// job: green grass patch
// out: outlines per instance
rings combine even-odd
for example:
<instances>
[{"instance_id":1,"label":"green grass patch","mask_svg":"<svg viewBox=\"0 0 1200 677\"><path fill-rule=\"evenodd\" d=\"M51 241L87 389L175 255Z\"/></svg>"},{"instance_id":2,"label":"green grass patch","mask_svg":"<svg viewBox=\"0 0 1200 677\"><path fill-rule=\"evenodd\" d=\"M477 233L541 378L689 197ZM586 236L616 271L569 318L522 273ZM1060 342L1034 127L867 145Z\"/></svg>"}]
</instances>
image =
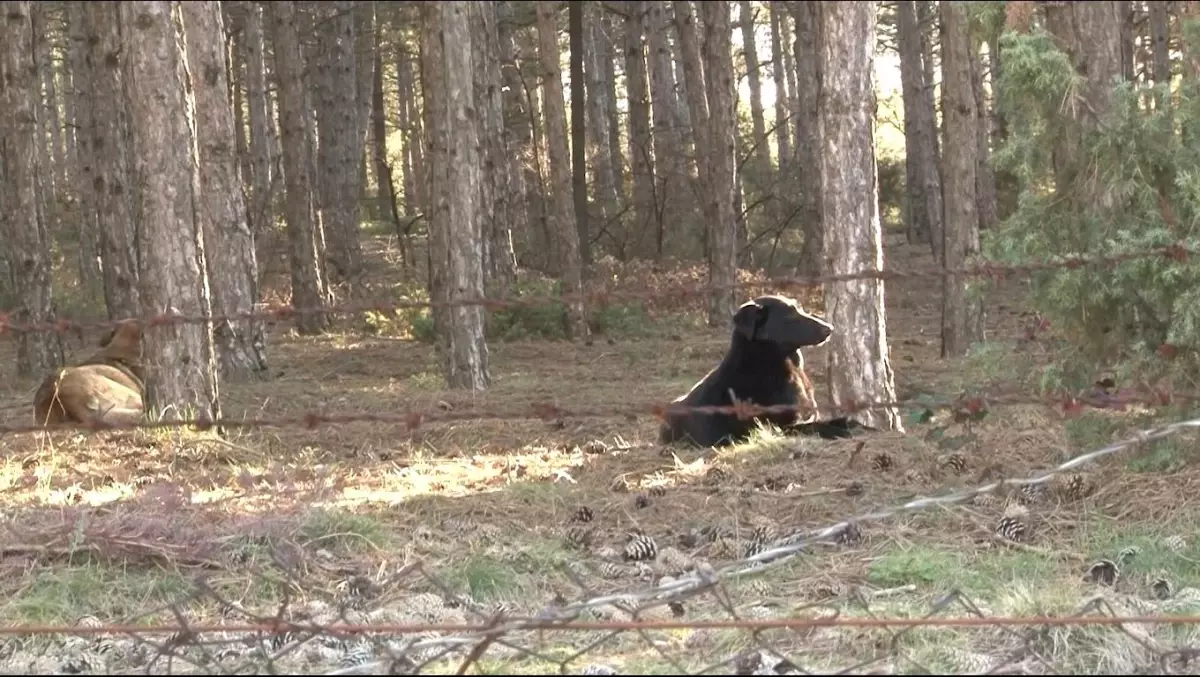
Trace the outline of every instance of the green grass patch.
<instances>
[{"instance_id":1,"label":"green grass patch","mask_svg":"<svg viewBox=\"0 0 1200 677\"><path fill-rule=\"evenodd\" d=\"M334 554L346 554L381 549L393 544L394 537L384 524L375 516L338 510L318 509L306 514L299 527L299 537L304 545L313 549L322 548Z\"/></svg>"},{"instance_id":2,"label":"green grass patch","mask_svg":"<svg viewBox=\"0 0 1200 677\"><path fill-rule=\"evenodd\" d=\"M184 599L193 589L191 583L180 573L162 569L140 569L89 562L85 564L62 567L44 567L33 574L22 589L8 598L1 613L6 622L46 623L58 624L72 623L82 616L91 615L104 620L127 619Z\"/></svg>"}]
</instances>

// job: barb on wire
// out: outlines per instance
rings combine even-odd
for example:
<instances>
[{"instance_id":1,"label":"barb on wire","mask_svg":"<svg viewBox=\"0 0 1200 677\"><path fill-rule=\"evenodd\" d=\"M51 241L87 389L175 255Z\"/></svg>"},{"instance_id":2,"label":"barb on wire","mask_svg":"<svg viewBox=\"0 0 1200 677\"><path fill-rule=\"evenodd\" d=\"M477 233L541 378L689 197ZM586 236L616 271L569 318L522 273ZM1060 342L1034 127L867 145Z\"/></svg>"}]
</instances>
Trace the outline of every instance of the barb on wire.
<instances>
[{"instance_id":1,"label":"barb on wire","mask_svg":"<svg viewBox=\"0 0 1200 677\"><path fill-rule=\"evenodd\" d=\"M1000 279L1050 270L1075 269L1090 265L1111 266L1140 259L1161 258L1173 261L1183 261L1200 250L1177 243L1172 245L1134 252L1106 255L1075 255L1058 257L1048 261L1013 264L988 263L957 268L935 267L909 270L897 269L868 269L846 273L801 277L770 277L761 280L717 285L685 286L681 285L642 291L593 291L568 294L466 298L443 301L356 302L327 307L307 307L277 306L223 315L188 315L172 312L146 318L132 318L144 326L238 322L249 320L283 320L312 315L352 315L367 312L391 313L401 310L483 306L490 310L524 307L535 307L583 301L592 304L654 299L682 299L747 288L774 286L784 290L818 287L824 284L861 280L883 280L937 278L956 276ZM0 314L0 334L61 333L76 330L114 328L121 320L78 321L62 319L51 322L16 323L10 321L8 314Z\"/></svg>"}]
</instances>

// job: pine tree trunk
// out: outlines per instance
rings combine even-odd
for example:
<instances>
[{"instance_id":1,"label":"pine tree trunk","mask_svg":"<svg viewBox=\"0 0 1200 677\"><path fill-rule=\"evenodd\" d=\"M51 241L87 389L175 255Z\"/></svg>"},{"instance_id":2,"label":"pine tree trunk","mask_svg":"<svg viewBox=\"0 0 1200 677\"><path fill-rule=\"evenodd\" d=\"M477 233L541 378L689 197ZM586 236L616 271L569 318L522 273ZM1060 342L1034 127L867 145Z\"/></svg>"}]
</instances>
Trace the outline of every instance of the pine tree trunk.
<instances>
[{"instance_id":1,"label":"pine tree trunk","mask_svg":"<svg viewBox=\"0 0 1200 677\"><path fill-rule=\"evenodd\" d=\"M683 68L681 80L684 84L684 91L687 96L697 174L692 194L701 205L701 226L697 234L704 246L704 252L707 259L711 248L711 229L714 224L709 202L703 197L713 195L708 192L712 184L710 163L706 159L712 157L712 143L710 139L709 105L706 91L704 68L696 26L697 22L692 3L688 0L674 0L673 5L675 26L679 37L679 50L682 56Z\"/></svg>"},{"instance_id":2,"label":"pine tree trunk","mask_svg":"<svg viewBox=\"0 0 1200 677\"><path fill-rule=\"evenodd\" d=\"M92 45L91 61L92 91L91 113L95 122L90 142L95 157L94 188L105 297L109 318L132 318L141 314L136 227L136 201L141 190L132 177L129 119L126 100L122 93L126 85L125 63L127 56L122 50L122 33L117 2L92 2L85 4L83 10L88 43Z\"/></svg>"},{"instance_id":3,"label":"pine tree trunk","mask_svg":"<svg viewBox=\"0 0 1200 677\"><path fill-rule=\"evenodd\" d=\"M179 24L179 8L173 2L133 2L121 4L122 54L126 56L125 69L135 176L141 188L137 209L141 311L146 315L181 314L192 317L212 314L206 270L204 237L196 218L200 191L196 133L189 118L191 82ZM146 370L146 408L166 420L219 418L220 407L212 322L197 323L171 323L145 329L143 351Z\"/></svg>"},{"instance_id":4,"label":"pine tree trunk","mask_svg":"<svg viewBox=\"0 0 1200 677\"><path fill-rule=\"evenodd\" d=\"M737 281L737 214L734 208L736 185L736 140L735 79L732 59L730 7L727 3L712 2L699 4L704 29L703 58L708 111L709 131L707 137L710 144L706 158L710 167L709 177L711 182L706 193L710 226L709 269L709 284L713 287L710 298L708 320L709 326L727 326L737 305L732 285Z\"/></svg>"},{"instance_id":5,"label":"pine tree trunk","mask_svg":"<svg viewBox=\"0 0 1200 677\"><path fill-rule=\"evenodd\" d=\"M516 279L516 265L512 235L513 201L524 201L523 193L514 191L513 178L519 171L510 152L504 118L497 5L490 2L475 3L472 13L475 79L475 98L479 113L479 137L482 141L483 163L479 202L484 248L484 286L489 296L506 297Z\"/></svg>"},{"instance_id":6,"label":"pine tree trunk","mask_svg":"<svg viewBox=\"0 0 1200 677\"><path fill-rule=\"evenodd\" d=\"M784 1L772 0L770 4L770 19L773 79L776 93L774 106L776 122L775 133L777 148L777 165L780 176L786 182L790 180L789 165L792 156L790 131L792 127L791 112L788 107L788 99L791 95L787 85L787 75L784 69L784 52L788 46L784 44L781 24L786 23L788 17L785 13Z\"/></svg>"},{"instance_id":7,"label":"pine tree trunk","mask_svg":"<svg viewBox=\"0 0 1200 677\"><path fill-rule=\"evenodd\" d=\"M614 36L618 34L611 16L606 10L601 17L600 42L600 57L603 69L603 80L605 88L606 115L608 119L610 164L612 168L614 185L618 203L617 213L621 213L626 203L625 196L625 164L621 134L620 121L622 117L619 111L616 84L616 74L617 53Z\"/></svg>"},{"instance_id":8,"label":"pine tree trunk","mask_svg":"<svg viewBox=\"0 0 1200 677\"><path fill-rule=\"evenodd\" d=\"M603 222L600 228L605 229L614 226L609 220L616 219L620 206L611 152L611 135L619 133L619 129L611 128L607 113L609 105L608 96L613 90L613 84L605 79L607 70L611 69L611 64L606 68L603 62L603 43L607 41L600 16L594 12L605 10L591 6L593 13L584 21L586 62L585 71L588 111L587 128L592 149L590 153L597 204Z\"/></svg>"},{"instance_id":9,"label":"pine tree trunk","mask_svg":"<svg viewBox=\"0 0 1200 677\"><path fill-rule=\"evenodd\" d=\"M750 97L749 105L752 125L752 136L745 145L750 155L746 164L750 174L749 185L762 189L770 179L770 155L765 124L765 117L762 102L762 85L760 63L755 39L756 30L753 11L749 0L738 0L744 58Z\"/></svg>"},{"instance_id":10,"label":"pine tree trunk","mask_svg":"<svg viewBox=\"0 0 1200 677\"><path fill-rule=\"evenodd\" d=\"M56 212L57 204L55 198L63 188L63 183L57 179L61 166L61 128L52 54L52 42L47 13L49 3L38 2L32 5L35 63L39 85L36 105L39 128L39 179L41 183L39 200Z\"/></svg>"},{"instance_id":11,"label":"pine tree trunk","mask_svg":"<svg viewBox=\"0 0 1200 677\"><path fill-rule=\"evenodd\" d=\"M284 0L268 4L272 24L276 78L278 85L280 130L286 196L285 216L290 244L290 261L293 308L313 311L296 314L298 333L311 335L323 332L327 325L327 317L323 311L325 304L325 284L322 277L321 251L312 182L311 137L305 123L301 48L297 29L295 1Z\"/></svg>"},{"instance_id":12,"label":"pine tree trunk","mask_svg":"<svg viewBox=\"0 0 1200 677\"><path fill-rule=\"evenodd\" d=\"M578 237L581 263L581 268L586 278L586 271L591 262L591 243L589 237L589 201L586 158L586 85L584 81L583 26L583 3L568 3L569 22L570 66L570 82L580 84L571 88L571 102L570 141L573 209Z\"/></svg>"},{"instance_id":13,"label":"pine tree trunk","mask_svg":"<svg viewBox=\"0 0 1200 677\"><path fill-rule=\"evenodd\" d=\"M12 321L22 324L51 322L53 318L51 278L51 255L46 227L39 217L38 157L37 142L40 85L34 60L34 32L30 1L4 2L4 21L0 26L0 44L3 50L3 61L0 68L5 74L4 88L0 88L0 133L5 142L0 145L0 167L6 168L0 225L5 242L4 251L16 304L9 312ZM20 377L40 376L62 364L61 343L53 337L28 332L18 335L16 371Z\"/></svg>"},{"instance_id":14,"label":"pine tree trunk","mask_svg":"<svg viewBox=\"0 0 1200 677\"><path fill-rule=\"evenodd\" d=\"M829 224L824 243L826 273L837 275L883 269L882 236L878 209L874 138L873 54L876 41L876 3L828 3L820 5L822 42L821 61L822 84L820 113L821 165L824 222ZM826 318L835 329L829 345L828 380L833 405L840 408L849 404L896 400L894 380L889 354L883 280L867 279L825 284ZM898 410L892 408L870 409L850 414L865 425L888 430L903 430ZM798 20L797 33L803 32Z\"/></svg>"},{"instance_id":15,"label":"pine tree trunk","mask_svg":"<svg viewBox=\"0 0 1200 677\"><path fill-rule=\"evenodd\" d=\"M657 227L655 247L656 258L662 259L666 245L681 233L685 224L695 218L687 212L686 206L692 202L687 199L690 188L684 162L673 71L673 61L666 38L671 26L666 0L648 0L647 40L651 102L653 117L653 138Z\"/></svg>"},{"instance_id":16,"label":"pine tree trunk","mask_svg":"<svg viewBox=\"0 0 1200 677\"><path fill-rule=\"evenodd\" d=\"M264 52L263 5L257 2L244 2L244 33L242 39L246 60L247 98L250 128L250 182L251 187L248 216L252 231L258 236L273 222L272 197L274 180L271 148L274 134L274 128L271 121L266 81L266 61Z\"/></svg>"},{"instance_id":17,"label":"pine tree trunk","mask_svg":"<svg viewBox=\"0 0 1200 677\"><path fill-rule=\"evenodd\" d=\"M979 119L974 91L972 67L973 52L966 6L960 2L941 2L942 36L942 106L945 134L945 225L943 266L961 270L978 251L979 226L978 197L976 181ZM969 297L968 286L970 281L963 275L948 275L943 280L942 337L942 357L959 357L965 355L972 344L982 339L981 303Z\"/></svg>"},{"instance_id":18,"label":"pine tree trunk","mask_svg":"<svg viewBox=\"0 0 1200 677\"><path fill-rule=\"evenodd\" d=\"M87 39L88 32L84 16L84 2L67 2L69 71L72 85L67 98L67 118L73 127L67 137L74 140L69 145L68 163L70 178L78 203L79 226L77 232L80 245L80 265L83 284L90 293L103 293L103 276L100 264L100 232L97 225L97 201L95 183L97 172L93 141L95 126L93 110L93 89L94 71L91 61L91 47Z\"/></svg>"},{"instance_id":19,"label":"pine tree trunk","mask_svg":"<svg viewBox=\"0 0 1200 677\"><path fill-rule=\"evenodd\" d=\"M402 48L398 51L397 70L397 84L399 104L399 114L398 125L402 133L403 147L401 171L403 175L403 190L406 215L411 219L413 215L423 213L425 208L420 199L420 192L414 167L420 141L421 132L415 118L419 117L414 110L415 93L413 82L412 57Z\"/></svg>"},{"instance_id":20,"label":"pine tree trunk","mask_svg":"<svg viewBox=\"0 0 1200 677\"><path fill-rule=\"evenodd\" d=\"M805 275L822 275L825 271L823 254L825 233L825 224L822 206L824 199L820 173L809 168L822 167L821 142L819 124L819 99L824 75L822 71L822 23L820 14L830 5L811 2L798 2L791 5L795 26L795 39L794 55L796 78L795 94L794 125L796 136L792 166L796 169L796 190L799 202L796 218L802 226L804 238L799 264L799 272Z\"/></svg>"},{"instance_id":21,"label":"pine tree trunk","mask_svg":"<svg viewBox=\"0 0 1200 677\"><path fill-rule=\"evenodd\" d=\"M634 220L629 243L635 256L644 257L650 250L643 244L654 228L653 237L657 239L659 228L655 204L653 141L651 130L651 109L648 78L643 40L645 30L646 4L641 0L627 0L626 6L624 58L628 112L630 168L632 181L632 209Z\"/></svg>"},{"instance_id":22,"label":"pine tree trunk","mask_svg":"<svg viewBox=\"0 0 1200 677\"><path fill-rule=\"evenodd\" d=\"M507 176L499 178L497 190L503 193L507 213L501 217L508 226L508 246L512 259L504 262L506 268L511 266L510 282L516 280L516 261L514 239L516 231L528 234L530 223L530 203L527 198L528 185L537 181L536 171L528 160L532 151L531 129L527 111L527 104L519 70L513 60L513 41L511 33L506 27L512 2L502 1L495 4L496 13L497 55L502 90L501 101L503 152L507 162L503 166Z\"/></svg>"},{"instance_id":23,"label":"pine tree trunk","mask_svg":"<svg viewBox=\"0 0 1200 677\"><path fill-rule=\"evenodd\" d=\"M984 88L981 52L982 41L972 39L970 64L973 93L977 115L976 133L977 141L976 166L976 190L979 218L979 230L987 229L999 223L999 212L996 175L992 167L990 146L991 142L991 118ZM976 241L975 250L979 248Z\"/></svg>"},{"instance_id":24,"label":"pine tree trunk","mask_svg":"<svg viewBox=\"0 0 1200 677\"><path fill-rule=\"evenodd\" d=\"M912 0L900 0L897 11L906 143L906 183L907 213L906 234L909 244L930 244L935 256L940 259L943 215L941 183L936 153L936 123L931 100L925 93L933 84L925 79L924 56L921 27L918 22L916 3Z\"/></svg>"},{"instance_id":25,"label":"pine tree trunk","mask_svg":"<svg viewBox=\"0 0 1200 677\"><path fill-rule=\"evenodd\" d=\"M358 89L357 59L355 53L355 20L353 0L319 3L317 67L314 83L319 83L313 94L317 99L318 159L318 178L321 219L326 240L330 282L349 282L355 287L362 272L362 256L358 224L358 202L362 192L360 181L363 147Z\"/></svg>"},{"instance_id":26,"label":"pine tree trunk","mask_svg":"<svg viewBox=\"0 0 1200 677\"><path fill-rule=\"evenodd\" d=\"M1171 67L1169 47L1169 27L1168 4L1163 2L1146 2L1149 21L1150 40L1153 66L1153 79L1155 85L1169 84L1171 76Z\"/></svg>"},{"instance_id":27,"label":"pine tree trunk","mask_svg":"<svg viewBox=\"0 0 1200 677\"><path fill-rule=\"evenodd\" d=\"M422 55L425 86L424 99L429 125L429 156L433 190L431 219L432 297L435 302L449 303L483 296L483 236L479 201L481 193L479 141L474 96L473 34L469 14L481 11L476 2L430 3L422 5ZM479 305L442 308L442 331L439 337L446 380L450 387L482 391L490 385L489 352L484 337L484 309Z\"/></svg>"},{"instance_id":28,"label":"pine tree trunk","mask_svg":"<svg viewBox=\"0 0 1200 677\"><path fill-rule=\"evenodd\" d=\"M542 68L542 85L550 177L550 192L553 218L551 232L554 253L552 271L561 277L564 294L576 294L582 290L582 266L578 231L576 226L571 198L571 166L567 140L565 102L563 90L556 18L557 8L556 3L538 3L537 8L537 30L539 38L539 55ZM586 337L588 332L582 301L568 303L567 334L571 337Z\"/></svg>"},{"instance_id":29,"label":"pine tree trunk","mask_svg":"<svg viewBox=\"0 0 1200 677\"><path fill-rule=\"evenodd\" d=\"M219 4L211 0L181 3L187 39L188 64L194 79L195 115L202 191L197 202L197 215L206 246L206 260L214 314L227 318L252 313L259 300L257 263L254 238L248 224L241 179L232 137L237 131L231 109L223 59L225 33ZM267 368L263 327L255 318L229 319L214 323L214 335L223 377L241 379L264 372Z\"/></svg>"}]
</instances>

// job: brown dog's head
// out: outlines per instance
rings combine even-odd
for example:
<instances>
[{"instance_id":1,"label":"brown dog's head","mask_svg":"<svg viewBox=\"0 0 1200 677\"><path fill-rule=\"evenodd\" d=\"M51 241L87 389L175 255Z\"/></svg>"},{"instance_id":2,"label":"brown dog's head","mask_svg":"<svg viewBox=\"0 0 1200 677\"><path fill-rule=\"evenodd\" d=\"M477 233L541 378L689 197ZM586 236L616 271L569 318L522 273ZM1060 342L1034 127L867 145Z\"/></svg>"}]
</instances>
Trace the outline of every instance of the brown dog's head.
<instances>
[{"instance_id":1,"label":"brown dog's head","mask_svg":"<svg viewBox=\"0 0 1200 677\"><path fill-rule=\"evenodd\" d=\"M114 360L134 364L139 363L142 356L142 331L139 323L134 320L122 320L105 338L101 344L101 349L96 357L107 360Z\"/></svg>"}]
</instances>

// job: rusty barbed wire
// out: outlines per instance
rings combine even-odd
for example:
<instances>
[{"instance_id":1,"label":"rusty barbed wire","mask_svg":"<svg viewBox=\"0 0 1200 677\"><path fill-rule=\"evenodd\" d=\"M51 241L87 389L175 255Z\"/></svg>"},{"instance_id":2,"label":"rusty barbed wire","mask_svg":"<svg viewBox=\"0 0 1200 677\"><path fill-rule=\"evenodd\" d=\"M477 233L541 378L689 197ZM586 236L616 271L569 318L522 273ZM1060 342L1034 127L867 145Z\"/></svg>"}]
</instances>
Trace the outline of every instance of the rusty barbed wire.
<instances>
[{"instance_id":1,"label":"rusty barbed wire","mask_svg":"<svg viewBox=\"0 0 1200 677\"><path fill-rule=\"evenodd\" d=\"M669 300L703 296L718 292L769 286L789 290L857 280L884 280L932 278L956 276L998 279L1060 269L1075 269L1087 266L1112 266L1136 260L1159 258L1179 262L1200 253L1200 249L1177 243L1167 246L1119 254L1059 256L1047 261L1012 264L989 263L955 268L933 267L909 270L887 268L879 270L870 269L840 274L801 277L787 276L727 284L677 285L634 291L592 291L566 294L468 298L445 301L426 301L352 302L325 307L305 307L279 306L228 314L210 314L190 315L171 311L150 317L86 321L60 319L50 322L13 323L9 313L0 314L0 334L63 333L74 330L113 328L123 321L136 320L139 324L150 327L175 324L239 322L250 320L285 320L308 315L350 315L368 312L390 313L402 310L484 306L491 310L581 302L594 305L622 301L657 299Z\"/></svg>"},{"instance_id":2,"label":"rusty barbed wire","mask_svg":"<svg viewBox=\"0 0 1200 677\"><path fill-rule=\"evenodd\" d=\"M478 408L465 411L444 411L434 407L424 411L331 413L316 411L277 417L210 418L198 417L115 423L91 422L52 424L0 424L0 434L24 434L42 431L116 431L142 429L151 430L190 427L203 431L212 429L297 428L314 429L321 426L372 423L400 425L411 432L426 424L494 420L534 420L557 421L574 418L618 418L633 419L650 416L657 418L691 413L700 415L731 414L746 419L780 413L815 414L814 408L806 404L759 405L749 402L726 405L691 406L678 402L649 401L635 404L566 407L550 402L534 402L505 409ZM966 391L950 398L924 394L905 398L842 403L827 410L830 418L849 416L863 411L894 408L952 409L967 415L984 413L995 405L1042 405L1059 409L1066 415L1076 415L1084 409L1123 410L1132 405L1166 406L1179 402L1200 401L1200 392L1151 389L1145 392L1127 392L1110 393L1099 391L1071 394L1032 395L1010 392L985 393Z\"/></svg>"},{"instance_id":3,"label":"rusty barbed wire","mask_svg":"<svg viewBox=\"0 0 1200 677\"><path fill-rule=\"evenodd\" d=\"M1200 428L1200 419L1191 419L1147 429L1032 476L1006 478L942 496L927 496L849 518L824 528L797 530L758 552L718 567L696 559L687 571L657 572L643 562L656 584L599 594L577 569L566 568L580 593L576 602L560 599L524 615L501 607L488 608L461 594L417 559L376 581L352 577L345 587L351 595L328 603L315 599L299 610L285 600L272 615L258 615L219 595L202 576L185 599L144 615L168 613L176 622L106 624L95 619L77 627L30 625L0 629L0 636L33 637L50 634L94 637L89 650L100 651L101 635L129 636L124 659L150 670L156 660L179 660L193 669L243 675L247 669L292 670L323 664L318 674L415 674L434 664L457 663L459 675L490 653L503 655L489 660L540 661L556 665L565 673L568 665L620 637L635 638L679 674L706 674L732 663L736 674L798 674L808 672L856 672L876 663L902 661L928 672L936 651L927 644L905 641L918 628L989 629L990 651L955 648L949 657L958 672L990 672L1034 665L1052 672L1071 672L1057 663L1068 657L1050 655L1057 642L1045 638L1046 633L1071 628L1116 628L1129 642L1100 667L1129 671L1154 665L1173 673L1189 673L1200 658L1200 633L1179 639L1180 626L1200 626L1200 589L1184 588L1156 601L1118 592L1119 574L1070 614L995 614L957 589L932 601L923 615L896 615L904 608L877 604L911 589L872 590L858 585L841 595L841 605L826 599L797 605L783 618L753 618L732 599L728 582L764 574L801 554L817 555L809 546L820 543L838 546L838 536L851 526L886 520L902 514L962 503L1005 486L1044 484L1056 476L1145 443ZM687 657L667 652L655 630L745 631L745 640L688 647ZM856 650L824 640L825 653L814 652L815 631L834 632L851 628L885 633L886 639ZM397 607L368 610L384 589L421 587L402 583L417 576L432 593L418 593ZM250 622L191 623L186 604L216 601L227 618L238 614ZM302 586L304 565L273 554L272 562L296 588ZM431 603L440 608L458 608L479 622L431 620ZM724 618L681 617L702 598L710 601ZM583 674L620 674L605 663L592 663ZM1155 638L1153 626L1172 625L1173 632ZM556 645L547 639L547 633L569 637ZM611 661L634 648L596 658ZM781 628L801 635L768 635ZM291 656L307 645L312 649L301 657ZM169 634L161 643L148 637ZM857 608L862 617L846 616ZM110 645L103 653L120 653ZM1027 626L1025 634L1011 628Z\"/></svg>"}]
</instances>

